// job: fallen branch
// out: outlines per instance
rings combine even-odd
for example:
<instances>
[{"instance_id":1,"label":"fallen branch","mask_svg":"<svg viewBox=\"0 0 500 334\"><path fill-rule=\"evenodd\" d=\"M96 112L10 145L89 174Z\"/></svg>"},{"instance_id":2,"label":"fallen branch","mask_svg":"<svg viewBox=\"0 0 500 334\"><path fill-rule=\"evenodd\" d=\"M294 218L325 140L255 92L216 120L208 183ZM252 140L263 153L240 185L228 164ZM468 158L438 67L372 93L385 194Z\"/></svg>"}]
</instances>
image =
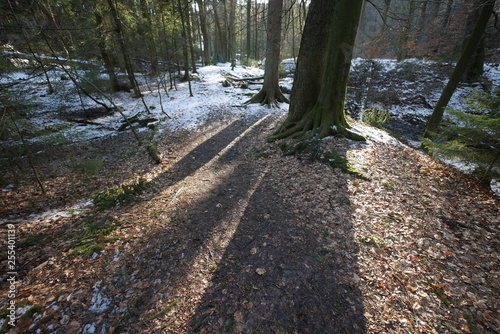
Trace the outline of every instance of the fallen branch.
<instances>
[{"instance_id":1,"label":"fallen branch","mask_svg":"<svg viewBox=\"0 0 500 334\"><path fill-rule=\"evenodd\" d=\"M90 125L101 125L101 124L94 122L86 120L73 119L69 118L68 117L67 121L70 122L81 124Z\"/></svg>"}]
</instances>

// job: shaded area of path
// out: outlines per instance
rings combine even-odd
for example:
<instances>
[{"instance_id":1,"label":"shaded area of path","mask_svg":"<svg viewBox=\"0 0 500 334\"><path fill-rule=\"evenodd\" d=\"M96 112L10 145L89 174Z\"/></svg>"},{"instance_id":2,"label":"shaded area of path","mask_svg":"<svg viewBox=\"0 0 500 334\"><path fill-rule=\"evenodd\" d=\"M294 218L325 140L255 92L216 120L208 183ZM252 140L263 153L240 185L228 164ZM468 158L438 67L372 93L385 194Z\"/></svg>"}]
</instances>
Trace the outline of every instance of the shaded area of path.
<instances>
[{"instance_id":1,"label":"shaded area of path","mask_svg":"<svg viewBox=\"0 0 500 334\"><path fill-rule=\"evenodd\" d=\"M283 176L281 168L285 167L289 159L280 159L271 169L253 194L212 280L212 285L207 291L191 323L192 328L211 333L233 332L244 333L361 333L365 331L361 291L358 286L356 259L345 249L353 246L352 233L348 217L339 217L334 221L325 220L318 214L316 204L298 202L283 192L295 186L314 193L314 180L300 177L280 180ZM345 185L337 183L335 191L340 194ZM299 175L308 171L298 170Z\"/></svg>"}]
</instances>

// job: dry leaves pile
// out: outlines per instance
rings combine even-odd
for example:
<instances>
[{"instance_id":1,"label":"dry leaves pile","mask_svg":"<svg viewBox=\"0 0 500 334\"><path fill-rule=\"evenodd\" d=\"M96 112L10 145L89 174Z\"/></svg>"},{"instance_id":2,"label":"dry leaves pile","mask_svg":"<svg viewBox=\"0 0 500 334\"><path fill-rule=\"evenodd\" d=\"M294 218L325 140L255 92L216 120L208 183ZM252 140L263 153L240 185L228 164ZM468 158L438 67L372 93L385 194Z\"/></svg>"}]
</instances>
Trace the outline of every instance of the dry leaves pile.
<instances>
[{"instance_id":1,"label":"dry leaves pile","mask_svg":"<svg viewBox=\"0 0 500 334\"><path fill-rule=\"evenodd\" d=\"M325 139L317 162L282 156L275 145L263 143L279 121L270 117L261 119L227 120L213 123L200 132L169 138L159 147L165 157L162 165L145 164L146 152L123 155L127 140L116 140L108 150L110 166L100 176L78 181L73 173L53 179L47 198L27 186L2 195L3 219L25 216L49 204L53 207L79 199L78 195L120 184L132 183L140 177L151 181L151 186L135 200L103 211L92 208L70 215L62 214L50 220L16 222L16 230L19 235L18 262L19 282L16 302L19 307L17 325L10 332L71 333L221 333L225 332L300 333L494 333L499 331L499 230L498 200L489 191L435 160L363 125L357 125L371 138L366 145L339 138ZM90 238L89 226L112 227L107 235L97 240L104 251L87 257L73 253L75 241ZM364 178L349 174L327 165L329 151L347 157ZM7 281L2 281L2 306L7 305Z\"/></svg>"}]
</instances>

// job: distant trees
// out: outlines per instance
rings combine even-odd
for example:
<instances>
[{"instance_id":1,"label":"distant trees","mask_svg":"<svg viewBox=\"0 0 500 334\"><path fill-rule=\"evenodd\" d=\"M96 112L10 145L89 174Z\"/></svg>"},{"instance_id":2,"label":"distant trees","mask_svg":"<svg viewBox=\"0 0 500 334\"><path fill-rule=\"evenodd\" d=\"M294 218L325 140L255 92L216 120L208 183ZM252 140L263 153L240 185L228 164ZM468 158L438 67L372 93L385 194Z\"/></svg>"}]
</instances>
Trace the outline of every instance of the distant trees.
<instances>
[{"instance_id":1,"label":"distant trees","mask_svg":"<svg viewBox=\"0 0 500 334\"><path fill-rule=\"evenodd\" d=\"M368 57L396 58L400 60L413 57L422 57L448 61L455 60L460 56L463 45L463 36L471 33L475 20L472 16L479 14L475 9L481 7L481 0L462 1L454 0L435 1L431 0L370 0L367 4L362 20L357 56Z\"/></svg>"},{"instance_id":2,"label":"distant trees","mask_svg":"<svg viewBox=\"0 0 500 334\"><path fill-rule=\"evenodd\" d=\"M188 53L189 69L195 70L198 61L205 65L216 62L240 61L247 64L266 58L266 31L268 22L269 2L257 0L182 0L180 8L177 0L94 0L82 2L66 0L46 0L29 3L24 0L8 0L0 5L0 40L12 43L16 49L27 53L30 46L35 54L51 53L39 32L43 31L55 52L61 57L97 61L105 65L109 74L118 68L125 72L138 71L154 74L163 69L180 69L179 63L185 66L185 46ZM482 0L467 1L451 0L442 1L372 0L366 3L356 52L356 56L383 57L397 57L402 60L407 57L435 57L447 60L456 59L461 51L463 37L469 30L477 12L473 10ZM280 58L297 57L309 2L305 0L283 0L282 29L280 40ZM183 38L182 20L186 31ZM111 86L116 88L118 84L114 81Z\"/></svg>"}]
</instances>

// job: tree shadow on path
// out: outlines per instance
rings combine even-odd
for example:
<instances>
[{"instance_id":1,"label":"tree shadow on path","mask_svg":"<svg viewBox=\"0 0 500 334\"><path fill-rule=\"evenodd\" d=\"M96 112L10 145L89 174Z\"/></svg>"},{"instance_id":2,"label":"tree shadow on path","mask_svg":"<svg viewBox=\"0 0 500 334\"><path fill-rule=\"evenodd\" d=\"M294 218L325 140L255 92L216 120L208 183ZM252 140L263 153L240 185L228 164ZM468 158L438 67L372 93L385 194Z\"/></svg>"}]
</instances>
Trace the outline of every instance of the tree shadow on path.
<instances>
[{"instance_id":1,"label":"tree shadow on path","mask_svg":"<svg viewBox=\"0 0 500 334\"><path fill-rule=\"evenodd\" d=\"M362 333L366 332L356 258L356 250L350 218L352 211L347 194L347 180L348 176L319 163L309 164L299 162L294 158L278 158L271 162L270 169L253 193L225 252L217 267L211 283L191 320L191 330L206 333L234 332L239 333ZM322 201L308 202L319 197Z\"/></svg>"}]
</instances>

